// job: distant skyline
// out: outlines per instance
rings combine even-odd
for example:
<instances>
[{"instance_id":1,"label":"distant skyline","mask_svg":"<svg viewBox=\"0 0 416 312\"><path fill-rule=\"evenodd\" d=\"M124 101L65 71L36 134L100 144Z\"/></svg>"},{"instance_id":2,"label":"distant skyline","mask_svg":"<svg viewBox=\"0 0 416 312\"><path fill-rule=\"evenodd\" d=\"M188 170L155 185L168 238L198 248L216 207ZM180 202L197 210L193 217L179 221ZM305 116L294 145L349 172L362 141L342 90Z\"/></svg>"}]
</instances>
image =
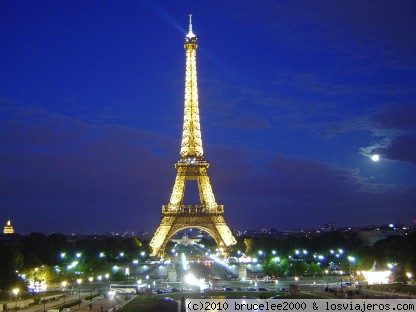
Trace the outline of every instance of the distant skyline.
<instances>
[{"instance_id":1,"label":"distant skyline","mask_svg":"<svg viewBox=\"0 0 416 312\"><path fill-rule=\"evenodd\" d=\"M202 135L206 160L210 163L210 176L217 202L224 205L227 222L233 228L294 230L318 227L329 221L343 227L400 222L411 225L416 222L416 34L416 3L412 1L282 1L154 1L104 2L82 1L0 1L0 170L0 219L3 224L9 217L17 232L50 232L79 233L139 231L154 231L160 219L161 207L169 201L175 174L173 163L178 159L183 114L184 60L183 40L189 13L193 13L193 29L199 40L197 60ZM372 154L380 154L380 161L371 161Z\"/></svg>"}]
</instances>

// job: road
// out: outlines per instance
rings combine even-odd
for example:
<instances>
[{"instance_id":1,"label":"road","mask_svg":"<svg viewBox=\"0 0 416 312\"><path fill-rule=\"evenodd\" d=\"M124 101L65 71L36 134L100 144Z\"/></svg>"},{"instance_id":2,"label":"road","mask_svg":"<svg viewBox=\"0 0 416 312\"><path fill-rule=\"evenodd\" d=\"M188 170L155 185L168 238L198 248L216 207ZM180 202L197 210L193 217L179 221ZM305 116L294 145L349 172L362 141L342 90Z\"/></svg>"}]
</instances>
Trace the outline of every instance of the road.
<instances>
[{"instance_id":1,"label":"road","mask_svg":"<svg viewBox=\"0 0 416 312\"><path fill-rule=\"evenodd\" d=\"M101 312L116 311L120 309L124 305L128 302L136 297L136 295L115 295L114 297L110 298L99 297L91 303L91 302L84 299L80 307L74 308L70 311L85 312Z\"/></svg>"},{"instance_id":2,"label":"road","mask_svg":"<svg viewBox=\"0 0 416 312\"><path fill-rule=\"evenodd\" d=\"M84 298L90 294L89 292L81 296L81 304L74 306L69 309L72 311L87 312L100 312L113 311L118 310L122 306L135 297L130 295L127 297L123 295L117 295L112 298L97 297L92 300L87 300ZM79 299L79 294L75 294L64 297L57 300L48 302L44 305L43 303L33 305L27 308L21 309L18 311L23 312L41 312L50 310L59 305L69 301Z\"/></svg>"}]
</instances>

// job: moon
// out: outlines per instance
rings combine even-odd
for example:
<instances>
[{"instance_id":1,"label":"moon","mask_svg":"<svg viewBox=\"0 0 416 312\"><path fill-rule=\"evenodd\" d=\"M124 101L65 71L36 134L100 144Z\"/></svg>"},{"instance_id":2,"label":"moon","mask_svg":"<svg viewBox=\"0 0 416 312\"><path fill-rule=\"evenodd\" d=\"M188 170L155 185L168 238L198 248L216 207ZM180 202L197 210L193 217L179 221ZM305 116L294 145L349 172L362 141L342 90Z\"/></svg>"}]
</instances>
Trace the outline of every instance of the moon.
<instances>
[{"instance_id":1,"label":"moon","mask_svg":"<svg viewBox=\"0 0 416 312\"><path fill-rule=\"evenodd\" d=\"M380 159L380 155L378 154L374 154L371 156L371 160L375 162L379 161Z\"/></svg>"}]
</instances>

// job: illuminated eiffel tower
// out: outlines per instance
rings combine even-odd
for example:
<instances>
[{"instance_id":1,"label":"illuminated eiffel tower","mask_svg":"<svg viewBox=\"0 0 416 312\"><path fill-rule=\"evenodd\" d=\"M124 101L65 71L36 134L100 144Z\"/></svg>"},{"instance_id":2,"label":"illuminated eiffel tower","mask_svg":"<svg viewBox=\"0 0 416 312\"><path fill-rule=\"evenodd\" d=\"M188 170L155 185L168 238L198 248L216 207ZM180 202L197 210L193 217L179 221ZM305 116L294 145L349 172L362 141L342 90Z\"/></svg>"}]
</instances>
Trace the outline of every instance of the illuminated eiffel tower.
<instances>
[{"instance_id":1,"label":"illuminated eiffel tower","mask_svg":"<svg viewBox=\"0 0 416 312\"><path fill-rule=\"evenodd\" d=\"M207 171L209 164L204 158L199 115L196 60L197 38L192 30L192 23L190 14L189 30L185 38L184 44L186 59L185 93L183 129L179 161L174 164L177 172L169 204L162 206L162 214L161 221L150 243L153 256L164 257L167 242L179 231L189 228L195 228L203 230L213 237L220 249L237 243L226 223L223 215L224 211L223 205L218 205L214 196ZM195 181L199 189L200 205L184 205L183 203L186 181Z\"/></svg>"}]
</instances>

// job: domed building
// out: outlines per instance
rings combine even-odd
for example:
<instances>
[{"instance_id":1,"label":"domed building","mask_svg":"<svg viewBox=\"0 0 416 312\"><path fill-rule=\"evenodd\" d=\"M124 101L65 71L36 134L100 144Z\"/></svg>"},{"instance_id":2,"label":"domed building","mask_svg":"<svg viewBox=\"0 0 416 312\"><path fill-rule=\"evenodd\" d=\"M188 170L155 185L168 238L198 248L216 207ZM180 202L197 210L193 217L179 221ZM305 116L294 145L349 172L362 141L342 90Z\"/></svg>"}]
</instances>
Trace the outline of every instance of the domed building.
<instances>
[{"instance_id":1,"label":"domed building","mask_svg":"<svg viewBox=\"0 0 416 312\"><path fill-rule=\"evenodd\" d=\"M5 227L4 225L3 233L6 234L13 234L14 232L13 225L12 227L11 220L8 220L6 223Z\"/></svg>"}]
</instances>

